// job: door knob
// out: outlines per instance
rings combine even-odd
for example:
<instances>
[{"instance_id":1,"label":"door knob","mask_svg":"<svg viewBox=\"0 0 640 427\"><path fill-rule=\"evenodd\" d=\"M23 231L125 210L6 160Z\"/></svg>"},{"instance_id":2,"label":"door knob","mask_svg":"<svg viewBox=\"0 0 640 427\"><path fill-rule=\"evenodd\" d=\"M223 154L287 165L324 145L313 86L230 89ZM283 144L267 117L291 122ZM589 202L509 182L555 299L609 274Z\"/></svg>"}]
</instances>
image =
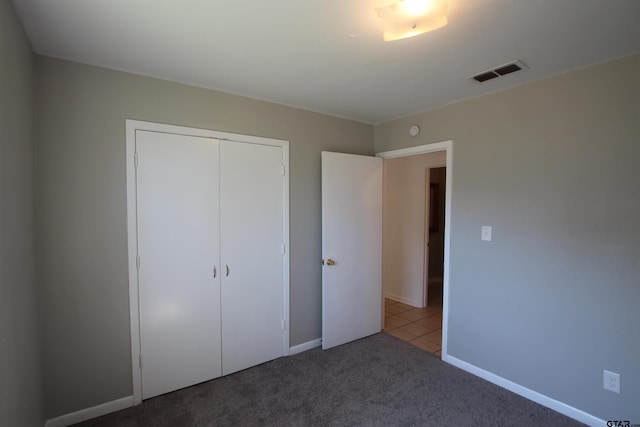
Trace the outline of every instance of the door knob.
<instances>
[{"instance_id":1,"label":"door knob","mask_svg":"<svg viewBox=\"0 0 640 427\"><path fill-rule=\"evenodd\" d=\"M330 265L335 265L335 261L331 259L328 259L326 263L328 264L326 265L332 266Z\"/></svg>"}]
</instances>

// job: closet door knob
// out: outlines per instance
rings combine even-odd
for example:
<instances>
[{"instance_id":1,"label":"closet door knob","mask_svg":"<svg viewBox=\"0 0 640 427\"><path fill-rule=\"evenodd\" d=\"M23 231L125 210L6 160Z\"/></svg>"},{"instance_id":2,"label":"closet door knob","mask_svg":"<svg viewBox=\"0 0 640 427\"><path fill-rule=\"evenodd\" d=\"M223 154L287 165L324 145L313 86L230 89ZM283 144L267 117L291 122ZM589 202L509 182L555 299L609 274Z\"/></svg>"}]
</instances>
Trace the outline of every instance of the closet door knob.
<instances>
[{"instance_id":1,"label":"closet door knob","mask_svg":"<svg viewBox=\"0 0 640 427\"><path fill-rule=\"evenodd\" d=\"M326 263L327 263L328 267L329 266L335 265L335 261L331 259L328 259Z\"/></svg>"},{"instance_id":2,"label":"closet door knob","mask_svg":"<svg viewBox=\"0 0 640 427\"><path fill-rule=\"evenodd\" d=\"M229 267L228 265L224 265L226 266L226 276L229 276Z\"/></svg>"},{"instance_id":3,"label":"closet door knob","mask_svg":"<svg viewBox=\"0 0 640 427\"><path fill-rule=\"evenodd\" d=\"M217 274L217 270L215 264L213 267L213 277L216 278Z\"/></svg>"}]
</instances>

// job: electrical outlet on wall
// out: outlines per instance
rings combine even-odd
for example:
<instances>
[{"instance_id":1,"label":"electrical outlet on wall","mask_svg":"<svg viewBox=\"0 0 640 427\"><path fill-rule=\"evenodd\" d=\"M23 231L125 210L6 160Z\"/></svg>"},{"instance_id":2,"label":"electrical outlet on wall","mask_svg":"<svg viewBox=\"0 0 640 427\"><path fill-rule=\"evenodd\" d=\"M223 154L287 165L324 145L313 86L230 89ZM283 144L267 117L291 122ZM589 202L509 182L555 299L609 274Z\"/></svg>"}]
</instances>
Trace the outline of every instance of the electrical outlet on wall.
<instances>
[{"instance_id":1,"label":"electrical outlet on wall","mask_svg":"<svg viewBox=\"0 0 640 427\"><path fill-rule=\"evenodd\" d=\"M604 370L604 381L603 385L604 389L617 393L620 393L620 375L616 373Z\"/></svg>"}]
</instances>

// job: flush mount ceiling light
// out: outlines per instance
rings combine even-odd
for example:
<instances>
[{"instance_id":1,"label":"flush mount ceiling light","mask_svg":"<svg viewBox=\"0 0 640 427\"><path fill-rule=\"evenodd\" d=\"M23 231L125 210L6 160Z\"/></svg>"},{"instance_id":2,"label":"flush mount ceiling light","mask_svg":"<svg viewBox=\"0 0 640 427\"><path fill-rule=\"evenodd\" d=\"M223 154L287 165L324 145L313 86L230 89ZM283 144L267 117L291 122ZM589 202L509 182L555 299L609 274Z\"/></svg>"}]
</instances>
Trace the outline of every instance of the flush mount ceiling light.
<instances>
[{"instance_id":1,"label":"flush mount ceiling light","mask_svg":"<svg viewBox=\"0 0 640 427\"><path fill-rule=\"evenodd\" d=\"M447 8L445 0L400 0L396 3L388 6L376 8L377 14L381 21L384 33L384 41L391 41L411 37L431 31L447 25L447 19L446 14Z\"/></svg>"}]
</instances>

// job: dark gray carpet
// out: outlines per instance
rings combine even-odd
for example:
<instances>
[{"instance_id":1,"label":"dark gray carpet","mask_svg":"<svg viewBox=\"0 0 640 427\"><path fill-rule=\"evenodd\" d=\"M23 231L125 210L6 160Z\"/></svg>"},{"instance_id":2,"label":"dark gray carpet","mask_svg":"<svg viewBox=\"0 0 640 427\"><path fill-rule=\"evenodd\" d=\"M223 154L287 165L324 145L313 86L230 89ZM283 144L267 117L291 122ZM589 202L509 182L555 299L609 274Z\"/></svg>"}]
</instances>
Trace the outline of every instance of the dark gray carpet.
<instances>
[{"instance_id":1,"label":"dark gray carpet","mask_svg":"<svg viewBox=\"0 0 640 427\"><path fill-rule=\"evenodd\" d=\"M294 356L282 358L241 372L185 389L147 400L141 405L85 422L79 426L117 426L121 427L148 426L408 426L576 426L582 424L485 381L443 362L433 355L386 334L378 334L367 338L326 351L317 348Z\"/></svg>"}]
</instances>

